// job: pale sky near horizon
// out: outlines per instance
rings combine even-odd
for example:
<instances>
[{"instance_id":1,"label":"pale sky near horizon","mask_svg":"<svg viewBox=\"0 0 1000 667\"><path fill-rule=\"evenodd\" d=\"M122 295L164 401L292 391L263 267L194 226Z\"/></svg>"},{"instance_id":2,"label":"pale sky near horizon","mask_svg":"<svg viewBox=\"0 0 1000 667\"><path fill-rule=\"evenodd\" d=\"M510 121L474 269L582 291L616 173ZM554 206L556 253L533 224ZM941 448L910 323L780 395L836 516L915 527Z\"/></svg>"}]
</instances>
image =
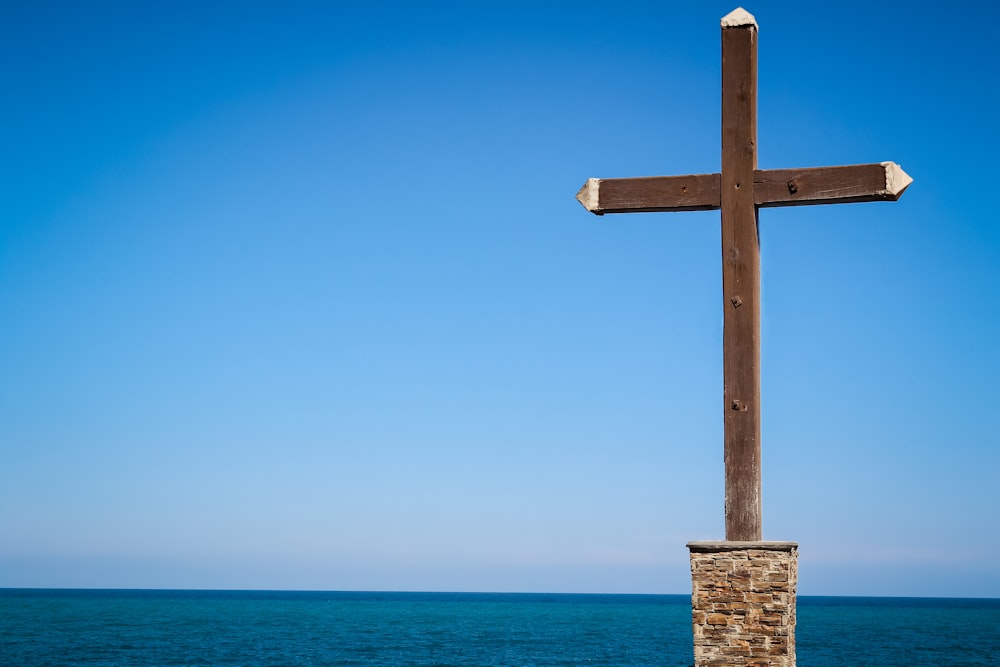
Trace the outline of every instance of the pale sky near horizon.
<instances>
[{"instance_id":1,"label":"pale sky near horizon","mask_svg":"<svg viewBox=\"0 0 1000 667\"><path fill-rule=\"evenodd\" d=\"M214 588L688 593L687 540L723 538L721 275L718 212L593 217L573 197L586 178L715 172L719 170L719 20L734 2L581 3L20 3L0 10L0 587ZM974 2L897 5L850 0L838 3L762 2L744 5L759 21L759 155L761 169L896 161L916 180L899 202L761 210L764 538L800 542L800 594L1000 597L1000 439L993 391L1000 366L1000 222L995 206L996 107L995 32Z\"/></svg>"}]
</instances>

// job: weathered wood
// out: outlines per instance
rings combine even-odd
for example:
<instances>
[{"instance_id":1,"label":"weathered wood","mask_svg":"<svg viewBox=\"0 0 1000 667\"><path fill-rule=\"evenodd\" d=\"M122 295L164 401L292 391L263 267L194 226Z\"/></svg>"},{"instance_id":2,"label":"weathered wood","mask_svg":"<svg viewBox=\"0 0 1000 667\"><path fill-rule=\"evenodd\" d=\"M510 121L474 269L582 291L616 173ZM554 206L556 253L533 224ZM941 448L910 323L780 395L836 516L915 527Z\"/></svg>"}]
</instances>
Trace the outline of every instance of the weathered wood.
<instances>
[{"instance_id":1,"label":"weathered wood","mask_svg":"<svg viewBox=\"0 0 1000 667\"><path fill-rule=\"evenodd\" d=\"M722 19L722 173L618 179L589 179L576 198L594 214L721 209L722 233L724 332L724 399L726 498L726 540L737 542L759 542L762 536L761 505L760 340L758 208L830 203L897 200L913 180L896 163L886 163L798 169L757 170L757 46L758 26L753 16L739 8Z\"/></svg>"},{"instance_id":2,"label":"weathered wood","mask_svg":"<svg viewBox=\"0 0 1000 667\"><path fill-rule=\"evenodd\" d=\"M761 207L789 206L811 204L886 201L896 201L913 180L894 162L884 162L879 164L872 164L811 168L770 170L756 171L754 178L754 196L756 204Z\"/></svg>"},{"instance_id":3,"label":"weathered wood","mask_svg":"<svg viewBox=\"0 0 1000 667\"><path fill-rule=\"evenodd\" d=\"M719 209L720 205L719 191L720 187L720 174L711 174L611 179L589 179L577 194L577 198L586 209L596 214L632 212L669 212Z\"/></svg>"},{"instance_id":4,"label":"weathered wood","mask_svg":"<svg viewBox=\"0 0 1000 667\"><path fill-rule=\"evenodd\" d=\"M725 499L726 539L730 541L757 541L762 540L760 388L760 324L759 287L760 261L754 186L754 176L757 169L757 25L751 18L727 27L724 18L722 33L722 170L720 195L721 205L724 322L723 326Z\"/></svg>"},{"instance_id":5,"label":"weathered wood","mask_svg":"<svg viewBox=\"0 0 1000 667\"><path fill-rule=\"evenodd\" d=\"M886 201L897 201L912 180L898 165L892 162L870 164L794 169L754 170L754 199L757 207L775 207L817 204ZM609 179L588 179L576 197L587 210L599 215L606 213L665 212L718 209L721 205L721 173L710 174Z\"/></svg>"}]
</instances>

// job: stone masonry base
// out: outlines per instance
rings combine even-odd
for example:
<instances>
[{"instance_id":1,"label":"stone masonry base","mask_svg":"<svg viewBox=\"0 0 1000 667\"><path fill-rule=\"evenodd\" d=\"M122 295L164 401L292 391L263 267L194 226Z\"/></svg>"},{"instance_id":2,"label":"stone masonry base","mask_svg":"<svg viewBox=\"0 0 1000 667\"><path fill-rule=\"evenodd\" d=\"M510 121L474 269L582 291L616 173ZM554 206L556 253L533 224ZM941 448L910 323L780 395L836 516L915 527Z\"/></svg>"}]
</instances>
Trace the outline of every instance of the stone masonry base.
<instances>
[{"instance_id":1,"label":"stone masonry base","mask_svg":"<svg viewBox=\"0 0 1000 667\"><path fill-rule=\"evenodd\" d=\"M796 667L795 645L797 562L797 544L790 542L720 542L689 542L693 586L692 609L695 667Z\"/></svg>"}]
</instances>

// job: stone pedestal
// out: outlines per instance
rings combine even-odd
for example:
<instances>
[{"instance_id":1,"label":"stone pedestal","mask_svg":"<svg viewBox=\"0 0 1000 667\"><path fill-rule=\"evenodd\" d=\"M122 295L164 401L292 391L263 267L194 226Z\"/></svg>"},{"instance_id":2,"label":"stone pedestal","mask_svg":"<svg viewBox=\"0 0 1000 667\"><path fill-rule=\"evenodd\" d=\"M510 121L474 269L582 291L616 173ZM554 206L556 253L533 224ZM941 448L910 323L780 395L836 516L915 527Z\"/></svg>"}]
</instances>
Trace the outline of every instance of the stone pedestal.
<instances>
[{"instance_id":1,"label":"stone pedestal","mask_svg":"<svg viewBox=\"0 0 1000 667\"><path fill-rule=\"evenodd\" d=\"M792 542L716 542L689 542L693 586L692 609L695 667L796 667L795 645L797 562L797 544Z\"/></svg>"}]
</instances>

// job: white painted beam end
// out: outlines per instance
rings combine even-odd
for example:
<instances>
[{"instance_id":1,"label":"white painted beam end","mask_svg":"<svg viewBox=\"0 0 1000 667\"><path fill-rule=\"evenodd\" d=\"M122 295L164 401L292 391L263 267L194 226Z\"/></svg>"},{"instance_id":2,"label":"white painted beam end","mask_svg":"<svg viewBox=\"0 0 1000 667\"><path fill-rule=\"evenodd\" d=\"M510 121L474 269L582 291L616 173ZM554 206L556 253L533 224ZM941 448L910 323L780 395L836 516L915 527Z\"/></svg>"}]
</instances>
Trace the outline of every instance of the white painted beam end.
<instances>
[{"instance_id":1,"label":"white painted beam end","mask_svg":"<svg viewBox=\"0 0 1000 667\"><path fill-rule=\"evenodd\" d=\"M754 16L741 7L738 7L721 19L721 28L730 28L750 26L759 31L759 27Z\"/></svg>"},{"instance_id":2,"label":"white painted beam end","mask_svg":"<svg viewBox=\"0 0 1000 667\"><path fill-rule=\"evenodd\" d=\"M913 181L913 178L908 175L899 165L890 161L881 163L885 169L886 189L886 193L896 199L900 196Z\"/></svg>"},{"instance_id":3,"label":"white painted beam end","mask_svg":"<svg viewBox=\"0 0 1000 667\"><path fill-rule=\"evenodd\" d=\"M589 178L576 195L577 200L589 211L596 213L599 208L599 197L600 179L596 178Z\"/></svg>"}]
</instances>

